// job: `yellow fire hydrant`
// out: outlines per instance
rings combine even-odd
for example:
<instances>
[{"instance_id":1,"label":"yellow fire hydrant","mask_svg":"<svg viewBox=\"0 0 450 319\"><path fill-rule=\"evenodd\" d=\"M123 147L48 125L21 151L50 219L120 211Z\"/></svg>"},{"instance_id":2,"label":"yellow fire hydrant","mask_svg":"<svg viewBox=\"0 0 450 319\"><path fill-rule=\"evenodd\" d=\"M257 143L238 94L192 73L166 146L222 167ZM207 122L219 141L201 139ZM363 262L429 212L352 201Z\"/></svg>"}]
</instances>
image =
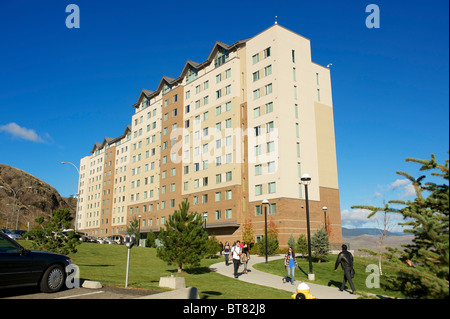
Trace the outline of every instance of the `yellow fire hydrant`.
<instances>
[{"instance_id":1,"label":"yellow fire hydrant","mask_svg":"<svg viewBox=\"0 0 450 319\"><path fill-rule=\"evenodd\" d=\"M303 282L298 285L296 293L294 293L291 297L294 299L316 299L316 297L314 295L310 294L310 287L305 283Z\"/></svg>"}]
</instances>

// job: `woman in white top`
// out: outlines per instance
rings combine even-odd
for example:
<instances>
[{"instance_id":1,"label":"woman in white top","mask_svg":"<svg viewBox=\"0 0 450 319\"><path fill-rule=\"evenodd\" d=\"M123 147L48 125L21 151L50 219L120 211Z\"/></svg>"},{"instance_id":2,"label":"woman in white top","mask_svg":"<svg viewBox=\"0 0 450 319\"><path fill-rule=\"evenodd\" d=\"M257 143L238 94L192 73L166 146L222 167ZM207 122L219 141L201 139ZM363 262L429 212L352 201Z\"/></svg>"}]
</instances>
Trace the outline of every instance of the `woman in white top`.
<instances>
[{"instance_id":1,"label":"woman in white top","mask_svg":"<svg viewBox=\"0 0 450 319\"><path fill-rule=\"evenodd\" d=\"M232 254L233 263L234 267L234 278L238 278L238 271L240 264L240 256L242 252L241 249L240 245L240 241L238 240L233 246L231 250Z\"/></svg>"}]
</instances>

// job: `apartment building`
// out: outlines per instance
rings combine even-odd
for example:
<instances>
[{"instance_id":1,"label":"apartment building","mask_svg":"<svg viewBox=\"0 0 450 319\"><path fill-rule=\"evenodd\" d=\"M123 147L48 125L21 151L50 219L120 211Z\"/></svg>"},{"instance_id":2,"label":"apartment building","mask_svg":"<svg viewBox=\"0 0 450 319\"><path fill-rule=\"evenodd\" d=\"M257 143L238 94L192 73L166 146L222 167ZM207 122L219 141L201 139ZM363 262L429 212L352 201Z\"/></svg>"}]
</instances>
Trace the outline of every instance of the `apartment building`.
<instances>
[{"instance_id":1,"label":"apartment building","mask_svg":"<svg viewBox=\"0 0 450 319\"><path fill-rule=\"evenodd\" d=\"M220 42L215 43L207 59L201 63L188 60L176 78L163 76L154 91L142 89L133 107L135 112L122 135L116 138L105 138L102 143L95 143L90 155L81 159L79 202L76 224L79 230L94 236L106 236L125 233L127 225L134 218L139 218L142 234L152 231L157 233L182 200L189 201L191 210L200 213L206 220L206 230L222 241L241 239L243 224L251 222L256 237L263 236L265 227L263 200L268 199L268 221L274 223L278 231L280 246L285 247L291 234L295 236L306 233L305 187L299 178L306 172L311 176L308 193L312 233L327 224L331 242L340 243L342 239L330 72L327 68L311 62L311 41L277 24L253 37L230 45Z\"/></svg>"}]
</instances>

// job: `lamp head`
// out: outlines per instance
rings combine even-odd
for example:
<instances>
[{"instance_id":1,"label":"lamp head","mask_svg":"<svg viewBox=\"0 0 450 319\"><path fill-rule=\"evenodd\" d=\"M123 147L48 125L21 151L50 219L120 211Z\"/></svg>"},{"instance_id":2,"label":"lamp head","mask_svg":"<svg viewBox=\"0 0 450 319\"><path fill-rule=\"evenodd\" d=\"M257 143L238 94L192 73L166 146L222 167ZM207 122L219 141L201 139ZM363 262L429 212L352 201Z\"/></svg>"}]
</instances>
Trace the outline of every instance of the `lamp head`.
<instances>
[{"instance_id":1,"label":"lamp head","mask_svg":"<svg viewBox=\"0 0 450 319\"><path fill-rule=\"evenodd\" d=\"M262 204L269 204L269 201L266 199L265 198L262 202Z\"/></svg>"},{"instance_id":2,"label":"lamp head","mask_svg":"<svg viewBox=\"0 0 450 319\"><path fill-rule=\"evenodd\" d=\"M301 177L301 181L303 181L307 182L311 181L311 176L308 174L303 174Z\"/></svg>"}]
</instances>

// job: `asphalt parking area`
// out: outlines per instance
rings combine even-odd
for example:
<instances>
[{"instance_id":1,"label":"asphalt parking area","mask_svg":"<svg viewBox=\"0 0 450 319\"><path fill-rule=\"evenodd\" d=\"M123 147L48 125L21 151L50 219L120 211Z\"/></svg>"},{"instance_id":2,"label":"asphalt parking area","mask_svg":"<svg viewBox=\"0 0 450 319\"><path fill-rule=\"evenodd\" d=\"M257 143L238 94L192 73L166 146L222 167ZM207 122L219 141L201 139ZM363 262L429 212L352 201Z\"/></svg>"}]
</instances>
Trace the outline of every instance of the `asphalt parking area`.
<instances>
[{"instance_id":1,"label":"asphalt parking area","mask_svg":"<svg viewBox=\"0 0 450 319\"><path fill-rule=\"evenodd\" d=\"M104 286L100 289L92 289L82 288L64 289L55 293L41 293L37 287L16 288L6 289L0 289L0 299L62 299L60 300L69 299L132 299L157 293L162 291L157 291L142 289L124 288L109 286Z\"/></svg>"}]
</instances>

